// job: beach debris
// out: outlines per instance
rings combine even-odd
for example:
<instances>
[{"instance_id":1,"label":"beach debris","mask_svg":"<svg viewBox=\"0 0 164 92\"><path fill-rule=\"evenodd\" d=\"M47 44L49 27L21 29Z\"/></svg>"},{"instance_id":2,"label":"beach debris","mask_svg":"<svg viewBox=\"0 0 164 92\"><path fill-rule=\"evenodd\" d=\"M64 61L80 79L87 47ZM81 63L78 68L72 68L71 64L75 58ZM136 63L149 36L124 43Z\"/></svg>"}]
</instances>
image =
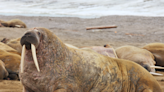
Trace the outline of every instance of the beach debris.
<instances>
[{"instance_id":1,"label":"beach debris","mask_svg":"<svg viewBox=\"0 0 164 92\"><path fill-rule=\"evenodd\" d=\"M113 28L117 28L117 26L115 25L111 25L107 26L99 26L87 27L86 30L95 29L102 29Z\"/></svg>"}]
</instances>

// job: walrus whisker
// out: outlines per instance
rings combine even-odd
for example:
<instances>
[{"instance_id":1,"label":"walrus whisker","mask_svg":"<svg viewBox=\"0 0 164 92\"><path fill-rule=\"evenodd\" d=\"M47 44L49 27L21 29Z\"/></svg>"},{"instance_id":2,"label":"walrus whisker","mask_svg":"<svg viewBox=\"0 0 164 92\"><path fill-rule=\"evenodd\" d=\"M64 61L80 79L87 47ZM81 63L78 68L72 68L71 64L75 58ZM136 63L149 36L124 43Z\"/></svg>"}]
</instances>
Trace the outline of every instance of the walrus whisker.
<instances>
[{"instance_id":1,"label":"walrus whisker","mask_svg":"<svg viewBox=\"0 0 164 92\"><path fill-rule=\"evenodd\" d=\"M160 69L164 69L164 67L158 66L150 66L151 68Z\"/></svg>"},{"instance_id":2,"label":"walrus whisker","mask_svg":"<svg viewBox=\"0 0 164 92\"><path fill-rule=\"evenodd\" d=\"M31 49L34 62L36 67L38 71L39 73L40 71L37 59L36 54L36 49L34 45L32 43L31 45Z\"/></svg>"},{"instance_id":3,"label":"walrus whisker","mask_svg":"<svg viewBox=\"0 0 164 92\"><path fill-rule=\"evenodd\" d=\"M25 50L25 46L24 44L22 48L21 61L21 67L20 65L21 69L21 73L23 73L24 67L24 62L25 52L26 48Z\"/></svg>"}]
</instances>

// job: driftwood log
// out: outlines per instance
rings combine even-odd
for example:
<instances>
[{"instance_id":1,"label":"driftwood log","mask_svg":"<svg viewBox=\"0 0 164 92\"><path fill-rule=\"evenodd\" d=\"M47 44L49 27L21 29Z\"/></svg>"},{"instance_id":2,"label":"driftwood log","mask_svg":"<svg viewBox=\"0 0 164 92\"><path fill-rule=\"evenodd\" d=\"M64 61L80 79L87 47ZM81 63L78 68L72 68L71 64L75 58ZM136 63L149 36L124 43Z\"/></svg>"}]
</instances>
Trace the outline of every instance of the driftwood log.
<instances>
[{"instance_id":1,"label":"driftwood log","mask_svg":"<svg viewBox=\"0 0 164 92\"><path fill-rule=\"evenodd\" d=\"M113 28L117 28L117 26L115 25L110 25L108 26L97 26L91 27L87 27L86 30L97 29L102 29Z\"/></svg>"}]
</instances>

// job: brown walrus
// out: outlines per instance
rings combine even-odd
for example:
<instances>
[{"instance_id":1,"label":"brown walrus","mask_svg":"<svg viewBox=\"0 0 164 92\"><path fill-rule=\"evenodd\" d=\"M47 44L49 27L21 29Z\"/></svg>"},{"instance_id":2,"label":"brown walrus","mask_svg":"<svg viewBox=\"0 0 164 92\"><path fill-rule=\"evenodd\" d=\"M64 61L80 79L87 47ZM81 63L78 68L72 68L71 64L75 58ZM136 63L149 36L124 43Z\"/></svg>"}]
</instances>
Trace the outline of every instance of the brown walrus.
<instances>
[{"instance_id":1,"label":"brown walrus","mask_svg":"<svg viewBox=\"0 0 164 92\"><path fill-rule=\"evenodd\" d=\"M162 43L151 43L149 44L148 44L142 48L145 49L149 51L154 55L157 67L158 66L164 66L164 44Z\"/></svg>"},{"instance_id":2,"label":"brown walrus","mask_svg":"<svg viewBox=\"0 0 164 92\"><path fill-rule=\"evenodd\" d=\"M23 47L22 52L21 67L19 76L24 87L24 92L101 92L99 91L108 92L162 92L161 88L159 84L154 77L141 66L133 62L126 60L120 59L116 59L101 55L95 52L67 47L61 40L50 31L45 28L33 28L24 34L21 39L21 44Z\"/></svg>"},{"instance_id":3,"label":"brown walrus","mask_svg":"<svg viewBox=\"0 0 164 92\"><path fill-rule=\"evenodd\" d=\"M0 60L0 80L4 80L2 79L7 78L8 74L7 69L6 71L5 64L3 63L4 62Z\"/></svg>"},{"instance_id":4,"label":"brown walrus","mask_svg":"<svg viewBox=\"0 0 164 92\"><path fill-rule=\"evenodd\" d=\"M23 28L27 28L26 24L20 20L18 19L13 19L9 21L6 21L0 20L0 27L12 27Z\"/></svg>"},{"instance_id":5,"label":"brown walrus","mask_svg":"<svg viewBox=\"0 0 164 92\"><path fill-rule=\"evenodd\" d=\"M2 60L5 64L5 66L7 70L9 73L9 78L14 80L18 80L19 78L18 74L19 72L19 67L21 58L20 55L8 52L5 51L0 49L0 60Z\"/></svg>"},{"instance_id":6,"label":"brown walrus","mask_svg":"<svg viewBox=\"0 0 164 92\"><path fill-rule=\"evenodd\" d=\"M19 68L21 57L19 53L14 49L5 44L1 42L0 43L0 60L1 60L5 63L5 67L7 70L9 74L8 78L10 79L17 80L19 79L18 72L19 72Z\"/></svg>"},{"instance_id":7,"label":"brown walrus","mask_svg":"<svg viewBox=\"0 0 164 92\"><path fill-rule=\"evenodd\" d=\"M150 66L154 66L156 62L154 61L154 57L152 53L144 49L139 48L134 46L132 46L126 45L128 46L123 46L116 48L116 53L118 57L118 58L123 59L130 60L139 64L144 67L149 71L151 72L155 72L155 69L154 68L150 68Z\"/></svg>"}]
</instances>

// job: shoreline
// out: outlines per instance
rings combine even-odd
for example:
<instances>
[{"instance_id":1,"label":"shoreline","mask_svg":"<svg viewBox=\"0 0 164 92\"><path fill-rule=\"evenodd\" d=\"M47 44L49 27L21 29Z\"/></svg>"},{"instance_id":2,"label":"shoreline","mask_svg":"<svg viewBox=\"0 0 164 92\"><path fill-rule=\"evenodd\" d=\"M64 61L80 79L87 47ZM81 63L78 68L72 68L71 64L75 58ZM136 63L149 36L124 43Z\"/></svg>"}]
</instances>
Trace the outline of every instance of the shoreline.
<instances>
[{"instance_id":1,"label":"shoreline","mask_svg":"<svg viewBox=\"0 0 164 92\"><path fill-rule=\"evenodd\" d=\"M106 15L102 16L93 16L95 17L91 16L89 18L86 14L86 16L82 16L70 15L46 15L42 14L44 15L38 14L4 14L0 13L0 16L5 16L12 17L16 16L23 17L46 17L59 18L63 18L61 17L66 18L73 18L88 19L93 19L105 17L114 16L125 17L123 16L130 17L160 17L158 18L163 17L164 17L164 16L160 15L162 16L157 16L153 15L155 16L151 15L153 16L149 15L151 16L144 15L140 16L142 15L108 15L104 16Z\"/></svg>"}]
</instances>

